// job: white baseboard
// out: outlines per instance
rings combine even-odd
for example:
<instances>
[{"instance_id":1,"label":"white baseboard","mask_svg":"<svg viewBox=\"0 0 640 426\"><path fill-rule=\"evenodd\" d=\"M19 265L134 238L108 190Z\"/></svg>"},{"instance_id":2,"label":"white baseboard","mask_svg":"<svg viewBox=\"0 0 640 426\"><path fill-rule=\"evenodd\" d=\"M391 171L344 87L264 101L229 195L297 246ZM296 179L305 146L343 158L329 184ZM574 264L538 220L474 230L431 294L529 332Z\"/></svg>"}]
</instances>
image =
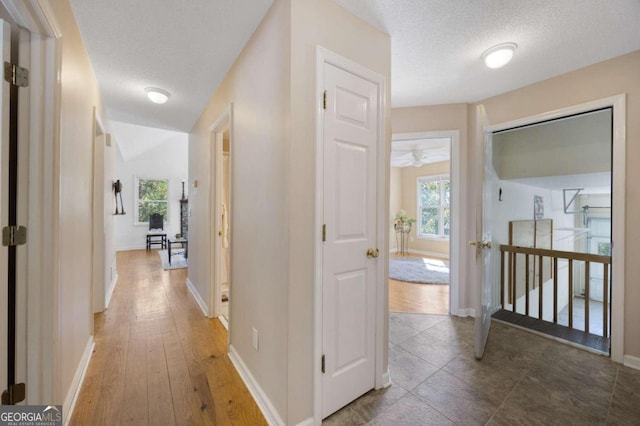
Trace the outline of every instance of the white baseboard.
<instances>
[{"instance_id":1,"label":"white baseboard","mask_svg":"<svg viewBox=\"0 0 640 426\"><path fill-rule=\"evenodd\" d=\"M624 360L623 364L628 367L640 370L640 358L638 357L633 356L629 355L624 355Z\"/></svg>"},{"instance_id":2,"label":"white baseboard","mask_svg":"<svg viewBox=\"0 0 640 426\"><path fill-rule=\"evenodd\" d=\"M390 255L392 253L397 253L398 251L398 249L396 248L392 249L390 249L389 251Z\"/></svg>"},{"instance_id":3,"label":"white baseboard","mask_svg":"<svg viewBox=\"0 0 640 426\"><path fill-rule=\"evenodd\" d=\"M426 251L416 250L412 249L408 249L408 252L412 254L416 254L426 256L439 258L444 259L448 259L450 255L441 253Z\"/></svg>"},{"instance_id":4,"label":"white baseboard","mask_svg":"<svg viewBox=\"0 0 640 426\"><path fill-rule=\"evenodd\" d=\"M93 336L90 336L80 361L77 367L69 389L66 395L63 405L64 425L68 424L72 416L73 411L88 367L91 359L95 344Z\"/></svg>"},{"instance_id":5,"label":"white baseboard","mask_svg":"<svg viewBox=\"0 0 640 426\"><path fill-rule=\"evenodd\" d=\"M313 426L315 425L314 420L313 418L308 418L304 420L296 425L297 426Z\"/></svg>"},{"instance_id":6,"label":"white baseboard","mask_svg":"<svg viewBox=\"0 0 640 426\"><path fill-rule=\"evenodd\" d=\"M458 310L454 315L461 317L475 317L475 309L473 308L468 308L464 309L458 309Z\"/></svg>"},{"instance_id":7,"label":"white baseboard","mask_svg":"<svg viewBox=\"0 0 640 426\"><path fill-rule=\"evenodd\" d=\"M118 275L116 267L116 262L115 259L112 265L112 269L114 272L112 280L108 287L106 292L105 303L105 309L107 309L109 305L111 299L116 285L118 280Z\"/></svg>"},{"instance_id":8,"label":"white baseboard","mask_svg":"<svg viewBox=\"0 0 640 426\"><path fill-rule=\"evenodd\" d=\"M285 424L279 415L277 411L267 396L253 376L248 368L232 344L229 347L229 356L236 369L250 392L265 418L268 424L272 426L284 426ZM308 422L307 418L304 422Z\"/></svg>"},{"instance_id":9,"label":"white baseboard","mask_svg":"<svg viewBox=\"0 0 640 426\"><path fill-rule=\"evenodd\" d=\"M196 301L203 313L205 317L208 317L208 309L207 305L197 290L195 286L188 277L186 283L187 286L190 292Z\"/></svg>"}]
</instances>

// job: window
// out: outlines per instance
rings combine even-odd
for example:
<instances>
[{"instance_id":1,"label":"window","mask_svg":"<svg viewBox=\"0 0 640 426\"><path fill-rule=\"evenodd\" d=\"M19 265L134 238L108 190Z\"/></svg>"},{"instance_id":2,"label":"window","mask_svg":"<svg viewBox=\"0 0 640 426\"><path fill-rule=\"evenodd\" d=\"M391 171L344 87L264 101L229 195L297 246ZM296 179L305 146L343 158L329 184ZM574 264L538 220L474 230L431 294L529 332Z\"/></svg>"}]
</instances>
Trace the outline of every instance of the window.
<instances>
[{"instance_id":1,"label":"window","mask_svg":"<svg viewBox=\"0 0 640 426\"><path fill-rule=\"evenodd\" d=\"M417 231L418 237L431 238L449 238L450 234L450 180L448 175L443 176L439 176L419 177L417 184L417 198L418 210Z\"/></svg>"},{"instance_id":2,"label":"window","mask_svg":"<svg viewBox=\"0 0 640 426\"><path fill-rule=\"evenodd\" d=\"M163 215L165 222L168 220L168 180L148 179L137 178L137 186L135 206L137 210L136 217L138 223L148 223L150 215L154 213L159 213Z\"/></svg>"}]
</instances>

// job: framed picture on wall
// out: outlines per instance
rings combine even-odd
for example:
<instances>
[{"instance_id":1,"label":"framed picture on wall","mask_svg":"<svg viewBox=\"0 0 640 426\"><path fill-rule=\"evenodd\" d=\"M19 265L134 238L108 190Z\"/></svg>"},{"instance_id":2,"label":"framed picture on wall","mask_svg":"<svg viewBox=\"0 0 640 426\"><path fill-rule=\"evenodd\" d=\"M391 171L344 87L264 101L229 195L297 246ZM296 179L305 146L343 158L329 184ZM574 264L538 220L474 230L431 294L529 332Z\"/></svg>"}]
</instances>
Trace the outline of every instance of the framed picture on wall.
<instances>
[{"instance_id":1,"label":"framed picture on wall","mask_svg":"<svg viewBox=\"0 0 640 426\"><path fill-rule=\"evenodd\" d=\"M538 195L534 195L534 219L536 220L540 220L544 218L544 202L543 197Z\"/></svg>"}]
</instances>

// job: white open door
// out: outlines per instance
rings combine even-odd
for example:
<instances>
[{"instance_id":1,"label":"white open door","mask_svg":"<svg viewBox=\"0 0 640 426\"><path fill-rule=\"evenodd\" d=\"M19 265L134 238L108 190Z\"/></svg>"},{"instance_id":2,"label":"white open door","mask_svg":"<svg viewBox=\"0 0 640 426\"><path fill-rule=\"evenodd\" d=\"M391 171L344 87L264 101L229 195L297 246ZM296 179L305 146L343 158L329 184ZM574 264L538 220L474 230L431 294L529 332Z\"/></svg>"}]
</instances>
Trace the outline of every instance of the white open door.
<instances>
[{"instance_id":1,"label":"white open door","mask_svg":"<svg viewBox=\"0 0 640 426\"><path fill-rule=\"evenodd\" d=\"M376 348L376 333L377 237L377 170L379 103L379 85L339 67L325 62L323 71L326 94L326 107L324 111L323 162L323 214L326 232L323 245L322 288L322 346L323 350L322 401L322 418L336 411L375 386Z\"/></svg>"},{"instance_id":2,"label":"white open door","mask_svg":"<svg viewBox=\"0 0 640 426\"><path fill-rule=\"evenodd\" d=\"M492 134L488 130L488 119L483 105L478 105L477 110L477 120L476 125L478 150L482 153L483 164L482 169L482 178L477 180L480 184L477 210L476 231L476 240L469 243L475 247L476 256L477 275L479 279L479 287L477 293L475 327L474 352L477 359L482 358L489 333L491 322L491 316L494 311L494 267L493 260L498 249L492 242L492 230L491 226L493 194L495 189L495 172L493 167L492 148Z\"/></svg>"},{"instance_id":3,"label":"white open door","mask_svg":"<svg viewBox=\"0 0 640 426\"><path fill-rule=\"evenodd\" d=\"M0 225L3 229L8 224L9 196L9 103L10 90L9 83L2 78L0 86ZM0 249L0 316L0 361L0 393L7 389L8 381L7 369L8 353L8 248L1 244ZM0 63L4 64L5 60L10 62L10 25L4 21L0 19Z\"/></svg>"}]
</instances>

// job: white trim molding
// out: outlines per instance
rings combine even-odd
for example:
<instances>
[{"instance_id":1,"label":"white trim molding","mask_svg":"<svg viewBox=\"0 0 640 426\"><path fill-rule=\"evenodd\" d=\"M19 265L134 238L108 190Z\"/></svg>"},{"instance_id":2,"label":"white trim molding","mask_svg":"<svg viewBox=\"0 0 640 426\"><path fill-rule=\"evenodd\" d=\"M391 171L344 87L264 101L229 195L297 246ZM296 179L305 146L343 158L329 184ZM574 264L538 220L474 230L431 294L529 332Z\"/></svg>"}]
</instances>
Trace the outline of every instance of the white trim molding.
<instances>
[{"instance_id":1,"label":"white trim molding","mask_svg":"<svg viewBox=\"0 0 640 426\"><path fill-rule=\"evenodd\" d=\"M314 426L314 419L312 418L308 418L304 420L296 425L297 426Z\"/></svg>"},{"instance_id":2,"label":"white trim molding","mask_svg":"<svg viewBox=\"0 0 640 426\"><path fill-rule=\"evenodd\" d=\"M93 352L95 344L93 336L90 336L71 383L63 404L63 408L64 424L67 425L71 419L76 402L86 374Z\"/></svg>"},{"instance_id":3,"label":"white trim molding","mask_svg":"<svg viewBox=\"0 0 640 426\"><path fill-rule=\"evenodd\" d=\"M228 355L233 364L261 411L269 425L276 426L284 426L285 424L266 394L259 384L255 379L246 365L234 347L230 344Z\"/></svg>"},{"instance_id":4,"label":"white trim molding","mask_svg":"<svg viewBox=\"0 0 640 426\"><path fill-rule=\"evenodd\" d=\"M624 360L623 365L635 369L640 370L640 357L637 357L629 355L624 355Z\"/></svg>"},{"instance_id":5,"label":"white trim molding","mask_svg":"<svg viewBox=\"0 0 640 426\"><path fill-rule=\"evenodd\" d=\"M113 274L111 282L108 287L106 292L105 303L105 309L108 308L111 299L117 283L119 276L117 271L117 267L116 260L114 257L114 259L111 266L112 275Z\"/></svg>"},{"instance_id":6,"label":"white trim molding","mask_svg":"<svg viewBox=\"0 0 640 426\"><path fill-rule=\"evenodd\" d=\"M191 278L187 278L186 283L188 289L200 308L202 312L205 317L208 317L208 308L204 300L199 293L197 289L193 283L190 279Z\"/></svg>"}]
</instances>

